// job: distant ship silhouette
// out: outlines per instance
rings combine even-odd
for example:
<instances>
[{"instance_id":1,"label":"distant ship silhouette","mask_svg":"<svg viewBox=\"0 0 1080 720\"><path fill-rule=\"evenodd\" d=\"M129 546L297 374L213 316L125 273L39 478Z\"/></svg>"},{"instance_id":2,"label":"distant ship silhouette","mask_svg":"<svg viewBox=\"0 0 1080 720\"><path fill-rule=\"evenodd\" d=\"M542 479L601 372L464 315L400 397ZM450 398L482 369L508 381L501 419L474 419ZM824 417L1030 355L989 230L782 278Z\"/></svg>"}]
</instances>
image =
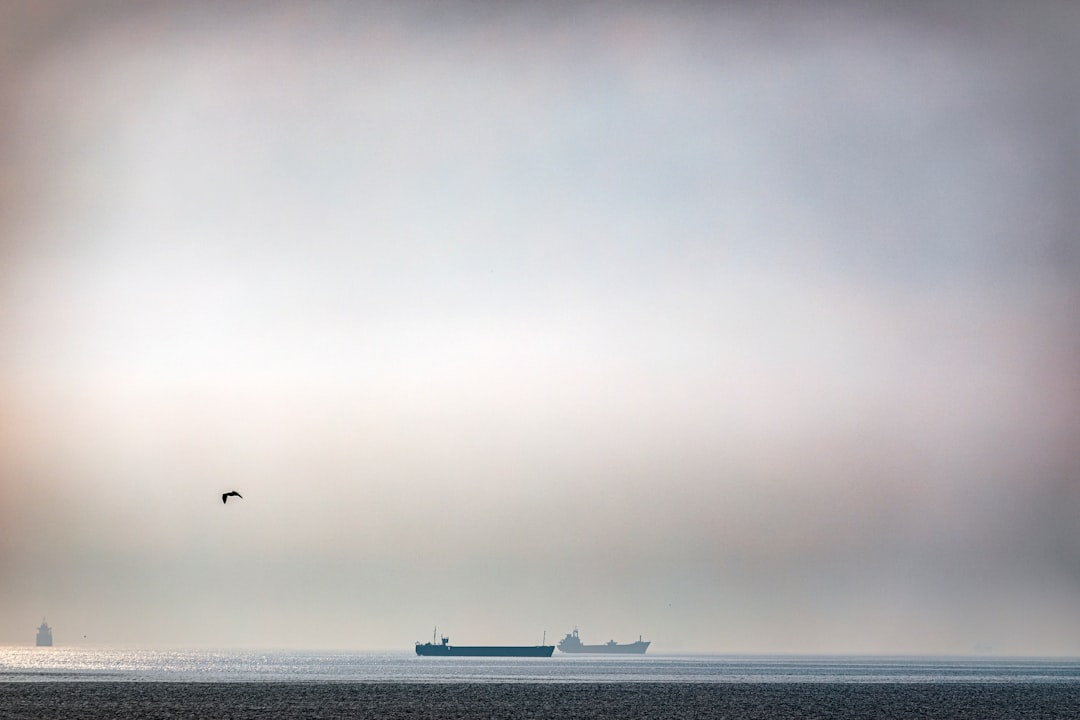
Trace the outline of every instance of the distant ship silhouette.
<instances>
[{"instance_id":1,"label":"distant ship silhouette","mask_svg":"<svg viewBox=\"0 0 1080 720\"><path fill-rule=\"evenodd\" d=\"M228 497L235 496L242 499L242 495L236 491L230 491L222 494L222 500L223 504L227 502Z\"/></svg>"},{"instance_id":2,"label":"distant ship silhouette","mask_svg":"<svg viewBox=\"0 0 1080 720\"><path fill-rule=\"evenodd\" d=\"M43 617L43 621L37 631L36 642L36 646L43 647L52 646L53 642L52 631Z\"/></svg>"}]
</instances>

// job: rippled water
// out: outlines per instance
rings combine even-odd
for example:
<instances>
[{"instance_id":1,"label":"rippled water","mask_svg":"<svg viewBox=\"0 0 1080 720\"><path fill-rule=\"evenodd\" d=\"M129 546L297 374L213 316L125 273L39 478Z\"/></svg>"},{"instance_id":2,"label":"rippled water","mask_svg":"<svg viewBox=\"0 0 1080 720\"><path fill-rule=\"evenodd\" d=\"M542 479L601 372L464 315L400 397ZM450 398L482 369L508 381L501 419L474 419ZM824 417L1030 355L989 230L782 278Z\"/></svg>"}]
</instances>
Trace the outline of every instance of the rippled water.
<instances>
[{"instance_id":1,"label":"rippled water","mask_svg":"<svg viewBox=\"0 0 1080 720\"><path fill-rule=\"evenodd\" d=\"M863 657L656 655L611 657L555 654L552 658L422 658L410 653L319 652L315 651L234 651L0 647L0 682L69 681L236 682L554 683L636 683L797 683L818 682L841 683L1080 683L1080 659Z\"/></svg>"},{"instance_id":2,"label":"rippled water","mask_svg":"<svg viewBox=\"0 0 1080 720\"><path fill-rule=\"evenodd\" d=\"M226 717L234 720L322 718L455 719L592 718L599 720L683 720L687 718L768 718L772 720L812 720L829 718L1006 720L1080 717L1080 659L893 658L877 657L747 657L661 654L635 657L557 656L546 659L508 658L423 658L407 653L221 651L0 647L0 718L19 720L140 720Z\"/></svg>"}]
</instances>

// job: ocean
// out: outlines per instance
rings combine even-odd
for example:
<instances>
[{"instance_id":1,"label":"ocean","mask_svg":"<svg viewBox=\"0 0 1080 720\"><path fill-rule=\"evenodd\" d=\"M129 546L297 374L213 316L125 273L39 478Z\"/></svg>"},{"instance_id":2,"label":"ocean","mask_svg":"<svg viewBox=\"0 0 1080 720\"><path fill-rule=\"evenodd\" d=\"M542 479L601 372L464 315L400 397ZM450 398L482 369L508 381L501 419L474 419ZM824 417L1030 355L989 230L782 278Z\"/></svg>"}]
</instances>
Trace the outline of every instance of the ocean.
<instances>
[{"instance_id":1,"label":"ocean","mask_svg":"<svg viewBox=\"0 0 1080 720\"><path fill-rule=\"evenodd\" d=\"M687 655L604 656L556 655L551 658L421 658L409 653L171 650L0 647L0 718L235 718L557 718L756 718L782 720L801 718L970 718L974 720L1080 717L1080 659L755 656Z\"/></svg>"}]
</instances>

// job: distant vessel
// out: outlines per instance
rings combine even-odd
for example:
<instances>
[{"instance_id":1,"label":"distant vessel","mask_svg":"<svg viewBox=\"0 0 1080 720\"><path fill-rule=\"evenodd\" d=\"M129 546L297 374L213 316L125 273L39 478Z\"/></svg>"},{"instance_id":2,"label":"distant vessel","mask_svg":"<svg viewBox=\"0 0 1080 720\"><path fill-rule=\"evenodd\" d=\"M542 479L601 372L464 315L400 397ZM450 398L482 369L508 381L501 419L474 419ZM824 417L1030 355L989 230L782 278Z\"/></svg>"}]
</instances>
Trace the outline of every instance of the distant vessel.
<instances>
[{"instance_id":1,"label":"distant vessel","mask_svg":"<svg viewBox=\"0 0 1080 720\"><path fill-rule=\"evenodd\" d=\"M652 641L643 641L640 635L638 641L625 644L619 644L614 639L602 645L585 645L581 641L576 627L572 632L566 635L558 644L559 651L566 653L594 653L617 654L644 654Z\"/></svg>"},{"instance_id":2,"label":"distant vessel","mask_svg":"<svg viewBox=\"0 0 1080 720\"><path fill-rule=\"evenodd\" d=\"M43 621L37 630L36 641L36 646L43 647L53 645L53 639L51 629L43 618Z\"/></svg>"},{"instance_id":3,"label":"distant vessel","mask_svg":"<svg viewBox=\"0 0 1080 720\"><path fill-rule=\"evenodd\" d=\"M415 651L418 656L449 657L551 657L554 651L554 646L543 644L536 646L453 646L449 644L449 637L442 636L440 643L436 644L434 634L432 641L423 643L416 642Z\"/></svg>"}]
</instances>

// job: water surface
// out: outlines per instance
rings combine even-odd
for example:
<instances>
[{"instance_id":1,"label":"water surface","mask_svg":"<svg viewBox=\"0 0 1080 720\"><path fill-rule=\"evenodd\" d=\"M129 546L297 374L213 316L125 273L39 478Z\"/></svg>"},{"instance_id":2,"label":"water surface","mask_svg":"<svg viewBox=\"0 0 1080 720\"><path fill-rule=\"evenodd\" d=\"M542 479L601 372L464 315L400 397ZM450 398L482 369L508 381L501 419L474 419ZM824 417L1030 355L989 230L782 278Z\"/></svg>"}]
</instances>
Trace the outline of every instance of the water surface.
<instances>
[{"instance_id":1,"label":"water surface","mask_svg":"<svg viewBox=\"0 0 1080 720\"><path fill-rule=\"evenodd\" d=\"M173 682L524 683L956 683L1080 683L1080 658L1051 658L666 655L622 656L556 655L550 658L420 658L409 652L383 653L328 651L180 650L0 647L0 682L71 681Z\"/></svg>"}]
</instances>

